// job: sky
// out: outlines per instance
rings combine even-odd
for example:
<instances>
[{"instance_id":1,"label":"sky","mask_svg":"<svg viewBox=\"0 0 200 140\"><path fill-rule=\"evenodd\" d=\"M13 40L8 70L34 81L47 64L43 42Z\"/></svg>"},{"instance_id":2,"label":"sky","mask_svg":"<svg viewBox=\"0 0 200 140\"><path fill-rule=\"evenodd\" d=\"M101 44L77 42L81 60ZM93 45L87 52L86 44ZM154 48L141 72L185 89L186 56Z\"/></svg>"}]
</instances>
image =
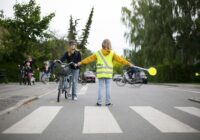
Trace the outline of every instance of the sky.
<instances>
[{"instance_id":1,"label":"sky","mask_svg":"<svg viewBox=\"0 0 200 140\"><path fill-rule=\"evenodd\" d=\"M122 56L124 48L130 48L129 44L124 37L125 27L121 21L121 8L124 6L129 7L131 0L36 0L36 2L41 8L41 16L48 15L50 13L55 12L55 16L52 20L50 24L50 30L54 31L58 37L66 36L69 28L69 23L70 15L72 15L73 19L80 19L77 28L79 36L84 28L90 13L93 6L94 8L94 12L93 19L88 40L87 48L94 52L101 49L101 45L103 40L107 38L111 40L112 46L113 51ZM20 3L23 2L27 2L30 0L0 0L0 10L3 10L6 17L13 17L13 7L16 1Z\"/></svg>"}]
</instances>

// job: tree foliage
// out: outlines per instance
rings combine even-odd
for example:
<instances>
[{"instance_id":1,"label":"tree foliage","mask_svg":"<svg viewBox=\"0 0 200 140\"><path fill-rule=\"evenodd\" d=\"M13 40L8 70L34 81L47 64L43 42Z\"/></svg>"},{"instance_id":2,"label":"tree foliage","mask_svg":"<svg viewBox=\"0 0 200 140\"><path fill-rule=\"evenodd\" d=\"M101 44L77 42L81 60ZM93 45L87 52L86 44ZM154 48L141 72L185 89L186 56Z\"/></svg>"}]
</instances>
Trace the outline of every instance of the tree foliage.
<instances>
[{"instance_id":1,"label":"tree foliage","mask_svg":"<svg viewBox=\"0 0 200 140\"><path fill-rule=\"evenodd\" d=\"M78 37L77 29L78 19L74 20L72 16L70 18L70 24L67 36L67 40L63 37L57 37L54 33L49 30L49 25L55 14L51 13L41 18L41 11L40 6L36 4L35 0L31 0L26 3L16 3L13 8L14 10L14 18L8 18L4 15L3 11L0 11L0 67L5 69L9 69L12 67L14 72L10 72L7 74L9 80L13 81L17 80L18 71L17 64L22 63L27 55L31 55L35 59L38 66L41 67L44 61L49 60L59 59L63 54L66 50L67 42L72 39L76 40L81 53L83 58L93 53L87 48L88 39L93 17L94 7L92 9L87 22L84 28L80 37ZM95 69L95 65L93 64L88 67L91 71ZM86 70L85 66L82 70ZM12 66L9 65L12 64Z\"/></svg>"},{"instance_id":2,"label":"tree foliage","mask_svg":"<svg viewBox=\"0 0 200 140\"><path fill-rule=\"evenodd\" d=\"M94 11L94 9L93 7L90 13L89 17L84 29L82 29L82 33L80 37L76 36L78 35L77 30L78 20L80 19L73 20L73 18L74 17L70 16L70 23L69 21L70 25L69 26L67 39L69 40L74 39L72 40L77 40L75 41L79 44L77 45L79 49L83 52L85 52L88 41L87 42L89 35L92 22L93 15Z\"/></svg>"},{"instance_id":3,"label":"tree foliage","mask_svg":"<svg viewBox=\"0 0 200 140\"><path fill-rule=\"evenodd\" d=\"M41 16L41 11L40 7L36 4L35 0L31 0L27 3L16 3L14 6L14 17L13 19L9 18L5 18L1 15L1 22L0 26L6 29L8 33L5 36L4 40L7 40L3 43L5 43L6 51L5 51L3 52L7 52L4 57L4 59L6 59L9 61L18 61L22 59L28 54L33 54L35 51L41 45L38 45L41 40L46 38L50 36L50 35L47 30L49 26L49 24L51 20L55 15L54 13L50 13L49 15L42 17Z\"/></svg>"},{"instance_id":4,"label":"tree foliage","mask_svg":"<svg viewBox=\"0 0 200 140\"><path fill-rule=\"evenodd\" d=\"M200 40L200 0L137 0L132 0L131 6L130 8L124 7L122 9L122 21L128 30L125 34L125 36L130 43L134 45L137 51L133 52L134 57L138 59L134 59L135 62L142 60L143 65L148 66L152 65L165 64L170 64L174 63L183 65L186 64L191 65L199 61L199 57L200 47L199 48Z\"/></svg>"},{"instance_id":5,"label":"tree foliage","mask_svg":"<svg viewBox=\"0 0 200 140\"><path fill-rule=\"evenodd\" d=\"M80 38L80 42L78 47L83 50L85 49L88 42L87 40L89 36L89 32L91 27L93 14L94 12L94 8L92 8L92 9L87 22L85 26L85 30L84 28L82 34Z\"/></svg>"},{"instance_id":6,"label":"tree foliage","mask_svg":"<svg viewBox=\"0 0 200 140\"><path fill-rule=\"evenodd\" d=\"M84 29L82 29L82 33L80 37L76 36L78 35L77 30L78 20L80 19L73 20L73 18L74 17L70 16L70 20L69 24L70 23L69 27L68 32L67 40L72 40L70 39L76 40L78 48L81 52L82 58L86 58L88 56L92 54L92 52L88 49L87 48L88 39L90 31L91 25L92 25L92 21L94 10L94 9L93 7L90 13L86 24ZM87 69L94 70L95 70L95 65L93 62L91 65L87 66ZM82 66L82 71L86 70L86 66Z\"/></svg>"}]
</instances>

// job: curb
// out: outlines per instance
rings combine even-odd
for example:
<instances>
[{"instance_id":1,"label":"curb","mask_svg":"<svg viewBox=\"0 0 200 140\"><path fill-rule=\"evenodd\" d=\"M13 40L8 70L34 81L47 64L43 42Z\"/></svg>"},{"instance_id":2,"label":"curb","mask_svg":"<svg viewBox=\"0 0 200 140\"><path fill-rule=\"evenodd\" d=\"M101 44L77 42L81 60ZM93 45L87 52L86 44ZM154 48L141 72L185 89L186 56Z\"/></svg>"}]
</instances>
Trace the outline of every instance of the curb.
<instances>
[{"instance_id":1,"label":"curb","mask_svg":"<svg viewBox=\"0 0 200 140\"><path fill-rule=\"evenodd\" d=\"M35 100L40 99L36 96L32 97L30 97L23 100L19 102L14 106L6 109L2 111L0 111L0 115L2 115L8 113L8 114L12 111L18 108L23 105Z\"/></svg>"},{"instance_id":2,"label":"curb","mask_svg":"<svg viewBox=\"0 0 200 140\"><path fill-rule=\"evenodd\" d=\"M175 87L183 87L196 88L200 88L200 84L176 84L164 83L159 84L161 85Z\"/></svg>"},{"instance_id":3,"label":"curb","mask_svg":"<svg viewBox=\"0 0 200 140\"><path fill-rule=\"evenodd\" d=\"M189 98L188 100L195 102L200 103L200 98Z\"/></svg>"},{"instance_id":4,"label":"curb","mask_svg":"<svg viewBox=\"0 0 200 140\"><path fill-rule=\"evenodd\" d=\"M56 91L58 89L54 89L56 90L50 91L48 92L38 96L35 96L29 97L25 99L20 101L15 105L2 111L0 111L0 115L2 115L8 113L8 114L12 111L22 106L23 105L35 100L36 100L43 97L44 96Z\"/></svg>"}]
</instances>

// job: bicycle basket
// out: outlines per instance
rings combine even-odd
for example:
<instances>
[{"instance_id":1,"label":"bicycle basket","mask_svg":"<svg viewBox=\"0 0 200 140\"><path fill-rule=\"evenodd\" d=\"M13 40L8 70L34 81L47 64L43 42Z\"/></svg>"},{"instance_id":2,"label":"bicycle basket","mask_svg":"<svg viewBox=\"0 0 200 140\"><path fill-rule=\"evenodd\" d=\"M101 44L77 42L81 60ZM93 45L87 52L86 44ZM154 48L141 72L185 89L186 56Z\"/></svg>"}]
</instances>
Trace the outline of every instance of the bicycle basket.
<instances>
[{"instance_id":1,"label":"bicycle basket","mask_svg":"<svg viewBox=\"0 0 200 140\"><path fill-rule=\"evenodd\" d=\"M55 74L57 75L66 76L70 75L71 71L71 70L68 66L58 65L57 65L54 71Z\"/></svg>"}]
</instances>

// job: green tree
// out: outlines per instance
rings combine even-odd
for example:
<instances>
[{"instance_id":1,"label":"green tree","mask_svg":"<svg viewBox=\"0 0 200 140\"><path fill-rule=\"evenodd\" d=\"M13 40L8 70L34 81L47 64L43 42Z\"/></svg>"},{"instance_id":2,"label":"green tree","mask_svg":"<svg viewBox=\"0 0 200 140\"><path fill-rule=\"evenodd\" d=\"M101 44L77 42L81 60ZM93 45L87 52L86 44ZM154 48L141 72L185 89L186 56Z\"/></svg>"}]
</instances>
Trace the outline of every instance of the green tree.
<instances>
[{"instance_id":1,"label":"green tree","mask_svg":"<svg viewBox=\"0 0 200 140\"><path fill-rule=\"evenodd\" d=\"M8 60L9 61L20 61L28 54L34 54L35 50L37 50L40 45L38 45L40 40L42 40L49 37L50 35L47 30L49 26L49 24L51 20L55 15L54 13L50 13L50 14L41 18L41 12L40 8L41 7L36 4L35 0L31 0L27 3L21 3L23 4L17 3L14 6L14 19L6 18L1 18L4 22L0 25L7 29L9 33L6 37L6 41L5 46L10 52L9 54L5 54L4 59Z\"/></svg>"},{"instance_id":2,"label":"green tree","mask_svg":"<svg viewBox=\"0 0 200 140\"><path fill-rule=\"evenodd\" d=\"M143 60L144 65L148 65L167 64L172 63L189 64L193 64L197 57L199 50L198 43L199 45L199 33L199 13L200 5L198 0L190 1L192 0L142 0L138 1L136 0L132 0L131 8L123 7L122 10L122 20L124 24L129 30L125 33L125 37L139 50L142 55L140 55Z\"/></svg>"},{"instance_id":3,"label":"green tree","mask_svg":"<svg viewBox=\"0 0 200 140\"><path fill-rule=\"evenodd\" d=\"M198 57L200 50L199 44L200 44L200 19L200 1L198 0L175 0L177 1L173 1L174 6L174 10L175 24L175 28L176 34L175 39L177 43L178 53L181 59L181 63L184 64L188 64L190 65L194 63L198 58Z\"/></svg>"},{"instance_id":4,"label":"green tree","mask_svg":"<svg viewBox=\"0 0 200 140\"><path fill-rule=\"evenodd\" d=\"M62 53L66 51L66 47L67 41L63 38L65 37L61 38L58 38L54 36L49 39L41 43L41 47L39 47L38 52L40 52L38 60L41 62L43 62L45 60L53 60L58 59L64 54Z\"/></svg>"},{"instance_id":5,"label":"green tree","mask_svg":"<svg viewBox=\"0 0 200 140\"><path fill-rule=\"evenodd\" d=\"M70 16L70 20L69 24L70 22L69 26L67 39L70 40L77 40L77 32L76 27L78 23L79 18L78 20L77 18L74 22L73 19L73 18L74 17Z\"/></svg>"},{"instance_id":6,"label":"green tree","mask_svg":"<svg viewBox=\"0 0 200 140\"><path fill-rule=\"evenodd\" d=\"M122 10L122 21L128 29L125 36L130 43L138 50L132 53L132 59L137 62L142 66L148 67L157 65L160 73L157 80L160 81L174 81L185 82L191 80L195 81L193 76L195 69L200 69L196 64L200 62L200 46L199 48L200 39L200 1L198 0L136 0L132 0L131 8L123 7Z\"/></svg>"},{"instance_id":7,"label":"green tree","mask_svg":"<svg viewBox=\"0 0 200 140\"><path fill-rule=\"evenodd\" d=\"M78 47L83 50L85 49L88 41L87 40L89 36L89 32L91 27L93 14L94 12L94 8L92 8L92 9L87 22L85 28L84 30L83 28L82 36L80 38L80 42Z\"/></svg>"},{"instance_id":8,"label":"green tree","mask_svg":"<svg viewBox=\"0 0 200 140\"><path fill-rule=\"evenodd\" d=\"M87 46L88 41L87 41L89 36L90 30L92 24L92 20L94 11L94 9L93 7L91 11L88 19L84 29L82 29L82 33L80 37L76 36L78 35L77 31L76 27L77 29L78 20L80 19L77 19L74 21L72 16L70 16L70 19L67 40L72 40L70 39L76 40L78 48L81 52L82 58L84 58L92 54L92 53L89 49L88 50L86 46ZM93 62L91 65L87 66L88 69L93 70L95 69L95 66ZM82 70L83 72L86 68L84 65L82 68Z\"/></svg>"}]
</instances>

